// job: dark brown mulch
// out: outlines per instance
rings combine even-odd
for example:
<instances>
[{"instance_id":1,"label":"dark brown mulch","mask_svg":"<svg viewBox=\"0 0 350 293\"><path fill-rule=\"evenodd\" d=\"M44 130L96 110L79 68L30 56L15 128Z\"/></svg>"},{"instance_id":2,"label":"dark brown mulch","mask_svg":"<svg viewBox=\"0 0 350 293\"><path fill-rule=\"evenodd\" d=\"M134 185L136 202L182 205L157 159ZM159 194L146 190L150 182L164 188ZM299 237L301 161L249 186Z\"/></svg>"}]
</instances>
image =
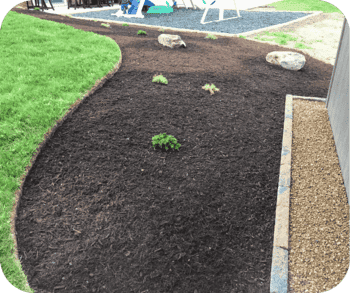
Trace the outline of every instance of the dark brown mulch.
<instances>
[{"instance_id":1,"label":"dark brown mulch","mask_svg":"<svg viewBox=\"0 0 350 293\"><path fill-rule=\"evenodd\" d=\"M237 38L220 37L216 40L205 39L205 34L179 32L188 48L172 49L159 45L157 38L161 33L156 29L144 28L148 35L137 36L138 26L123 27L119 24L112 24L110 28L103 27L100 22L81 20L34 11L12 9L21 13L69 25L75 28L107 36L115 40L121 48L123 61L119 71L98 90L83 101L73 115L65 121L42 148L23 186L16 224L19 257L30 286L38 292L170 292L174 293L269 292L276 205L284 121L285 100L287 94L326 98L333 67L306 55L306 64L301 71L290 71L266 62L265 57L270 51L283 51L280 47ZM152 149L152 137L161 133L173 135L181 145L179 151ZM169 81L168 86L151 82L156 73L165 76ZM201 88L207 83L214 84L221 90L213 95Z\"/></svg>"}]
</instances>

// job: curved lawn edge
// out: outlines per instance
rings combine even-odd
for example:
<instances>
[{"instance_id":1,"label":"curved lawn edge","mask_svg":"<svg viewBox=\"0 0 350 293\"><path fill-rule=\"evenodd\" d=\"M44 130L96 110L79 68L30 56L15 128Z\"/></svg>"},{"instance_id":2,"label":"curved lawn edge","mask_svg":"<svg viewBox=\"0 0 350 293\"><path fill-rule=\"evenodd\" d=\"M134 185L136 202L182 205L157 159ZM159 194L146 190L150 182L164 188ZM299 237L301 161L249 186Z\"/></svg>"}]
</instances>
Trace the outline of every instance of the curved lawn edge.
<instances>
[{"instance_id":1,"label":"curved lawn edge","mask_svg":"<svg viewBox=\"0 0 350 293\"><path fill-rule=\"evenodd\" d=\"M114 48L110 55L105 54L103 62L101 62L101 50L90 50L89 60L86 60L78 54L72 54L70 60L66 53L62 53L64 57L68 57L67 63L74 59L73 64L78 64L86 62L96 66L86 66L79 76L74 75L74 80L79 82L73 84L71 89L58 101L63 101L68 107L50 107L58 109L55 115L47 116L46 123L41 125L42 129L36 129L36 141L41 141L39 145L35 145L24 155L18 152L16 159L22 162L28 162L21 177L17 182L16 187L6 184L6 176L0 179L4 184L0 184L6 188L2 189L3 194L8 194L7 198L12 198L13 204L6 204L10 201L4 203L8 221L2 221L1 226L3 231L6 231L1 238L2 246L6 248L1 260L1 268L8 281L15 287L26 292L35 292L30 288L18 257L15 226L18 202L22 193L22 189L31 168L39 154L42 148L62 123L76 110L83 100L91 95L98 89L119 70L122 62L122 54L119 46L115 41L108 37L101 36L91 32L80 31L76 30L72 27L53 22L48 21L10 11L5 18L1 29L3 41L6 46L6 28L8 28L9 37L21 31L20 28L15 29L14 24L18 18L18 22L23 26L28 25L28 20L32 24L39 24L40 32L45 33L45 28L51 29L59 27L59 31L63 35L68 31L73 33L72 39L76 40L75 35L80 34L87 40L81 44L91 44L94 40L111 52L111 43ZM52 56L49 54L42 57L36 58L33 62L41 64L43 71L43 76L47 76L48 69L45 65L46 56ZM20 96L20 90L15 89L20 88L27 87L19 80L17 84L8 79L7 84L11 84L16 96ZM77 48L77 42L72 42L72 47L67 46L65 50L74 52ZM20 145L27 139L24 134L22 137L15 139L15 144ZM8 156L11 156L11 149L9 144L4 144L8 152ZM25 60L29 62L28 71L32 70L29 57ZM13 50L9 46L9 56L13 55ZM10 65L14 68L18 65L14 62ZM26 74L21 71L24 76L28 77L31 74ZM53 34L56 42L56 30ZM19 45L20 47L23 43L22 38ZM13 58L8 58L10 64ZM22 59L17 57L20 63ZM112 69L109 64L113 63ZM16 161L14 157L12 161ZM60 90L56 93L59 94Z\"/></svg>"}]
</instances>

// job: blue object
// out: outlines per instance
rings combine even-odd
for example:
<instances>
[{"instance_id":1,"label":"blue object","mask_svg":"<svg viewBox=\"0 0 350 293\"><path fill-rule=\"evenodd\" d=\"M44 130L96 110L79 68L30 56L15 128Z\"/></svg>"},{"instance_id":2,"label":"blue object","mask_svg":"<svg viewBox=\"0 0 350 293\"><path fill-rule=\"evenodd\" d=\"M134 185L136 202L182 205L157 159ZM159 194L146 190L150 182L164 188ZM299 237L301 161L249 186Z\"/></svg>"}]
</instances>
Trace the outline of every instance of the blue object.
<instances>
[{"instance_id":1,"label":"blue object","mask_svg":"<svg viewBox=\"0 0 350 293\"><path fill-rule=\"evenodd\" d=\"M128 9L128 14L136 14L138 9L139 3L141 1L135 0L130 0L131 2L131 6L129 10ZM155 6L151 1L147 0L145 0L144 5L151 6L149 7ZM122 8L123 10L123 7Z\"/></svg>"},{"instance_id":2,"label":"blue object","mask_svg":"<svg viewBox=\"0 0 350 293\"><path fill-rule=\"evenodd\" d=\"M213 5L216 1L216 0L210 4L211 5ZM205 5L207 3L203 0L201 0L204 2Z\"/></svg>"},{"instance_id":3,"label":"blue object","mask_svg":"<svg viewBox=\"0 0 350 293\"><path fill-rule=\"evenodd\" d=\"M172 6L171 8L169 4L166 0L166 6L157 6L149 0L145 0L144 5L149 6L150 8L147 13L151 13L149 14L155 13L159 13L157 14L164 13L169 13L173 12ZM128 2L132 4L131 5L128 11L128 14L136 14L139 6L140 1L138 0L131 0ZM123 4L124 2L123 0L121 7L122 11L124 11L125 12L128 7L129 4L127 3ZM175 7L176 3L176 1L174 4ZM126 2L128 0L124 1Z\"/></svg>"}]
</instances>

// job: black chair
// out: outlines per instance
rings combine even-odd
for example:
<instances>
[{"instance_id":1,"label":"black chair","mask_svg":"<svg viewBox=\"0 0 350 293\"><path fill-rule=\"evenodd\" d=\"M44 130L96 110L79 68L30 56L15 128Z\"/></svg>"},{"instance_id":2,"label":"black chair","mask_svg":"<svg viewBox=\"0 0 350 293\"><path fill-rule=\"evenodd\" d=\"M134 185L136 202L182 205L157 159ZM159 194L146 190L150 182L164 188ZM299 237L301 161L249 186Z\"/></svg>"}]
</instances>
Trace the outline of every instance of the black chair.
<instances>
[{"instance_id":1,"label":"black chair","mask_svg":"<svg viewBox=\"0 0 350 293\"><path fill-rule=\"evenodd\" d=\"M100 4L100 5L105 6L106 5L111 6L110 3L111 5L112 3L112 8L114 4L114 0L99 0Z\"/></svg>"},{"instance_id":2,"label":"black chair","mask_svg":"<svg viewBox=\"0 0 350 293\"><path fill-rule=\"evenodd\" d=\"M103 5L107 5L110 6L110 2L111 3L113 7L113 1L111 0L85 0L87 1L87 5L89 6L86 6L91 8L91 5L98 7L103 7Z\"/></svg>"},{"instance_id":3,"label":"black chair","mask_svg":"<svg viewBox=\"0 0 350 293\"><path fill-rule=\"evenodd\" d=\"M47 7L46 2L45 4L45 0L41 0L41 6L40 4L40 0L34 0L35 2L35 4L33 4L33 0L30 0L31 4L32 5L29 5L29 1L26 1L28 10L32 8L33 8L33 9L37 7L41 9L43 12L45 8L46 10L50 9L53 9L54 11L54 8L52 4L51 0L48 0L51 6L52 7Z\"/></svg>"},{"instance_id":4,"label":"black chair","mask_svg":"<svg viewBox=\"0 0 350 293\"><path fill-rule=\"evenodd\" d=\"M103 6L99 5L99 0L84 0L86 3L87 7L92 8L91 5L95 5L94 6L96 5L97 7L101 7Z\"/></svg>"},{"instance_id":5,"label":"black chair","mask_svg":"<svg viewBox=\"0 0 350 293\"><path fill-rule=\"evenodd\" d=\"M91 5L98 7L103 7L102 4L110 6L110 2L111 3L113 7L115 1L111 0L75 0L75 4L73 6L72 1L73 0L69 0L67 1L68 9L71 7L75 7L75 9L78 7L82 7L85 9L86 7L91 8L93 7Z\"/></svg>"},{"instance_id":6,"label":"black chair","mask_svg":"<svg viewBox=\"0 0 350 293\"><path fill-rule=\"evenodd\" d=\"M75 0L74 6L72 3L72 0L68 0L67 3L68 9L70 9L70 7L74 7L75 9L79 7L83 7L85 9L86 7L91 8L90 3L88 0Z\"/></svg>"}]
</instances>

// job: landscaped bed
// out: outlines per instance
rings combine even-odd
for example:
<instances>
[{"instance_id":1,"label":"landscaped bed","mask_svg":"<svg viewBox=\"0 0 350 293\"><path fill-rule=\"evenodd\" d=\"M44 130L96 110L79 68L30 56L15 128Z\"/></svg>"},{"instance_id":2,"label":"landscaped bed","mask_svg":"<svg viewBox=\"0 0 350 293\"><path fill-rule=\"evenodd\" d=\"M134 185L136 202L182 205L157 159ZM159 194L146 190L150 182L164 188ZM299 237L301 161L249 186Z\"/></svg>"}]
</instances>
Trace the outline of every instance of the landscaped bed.
<instances>
[{"instance_id":1,"label":"landscaped bed","mask_svg":"<svg viewBox=\"0 0 350 293\"><path fill-rule=\"evenodd\" d=\"M38 292L107 292L267 292L269 289L276 204L283 132L285 100L287 94L326 98L333 67L306 55L306 65L299 71L292 71L267 63L265 57L271 51L282 51L280 47L234 38L207 39L204 34L178 32L188 48L171 49L158 44L159 30L145 27L146 35L138 35L139 27L117 25L101 26L101 22L88 21L34 11L13 10L17 12L69 25L77 29L108 36L117 42L122 52L122 64L119 70L103 87L87 98L54 134L42 149L23 187L16 222L18 253L30 286ZM152 138L161 133L172 135L181 146L178 150L153 149ZM152 82L154 75L162 75L168 80L167 84ZM213 83L219 90L212 94L202 87Z\"/></svg>"}]
</instances>

